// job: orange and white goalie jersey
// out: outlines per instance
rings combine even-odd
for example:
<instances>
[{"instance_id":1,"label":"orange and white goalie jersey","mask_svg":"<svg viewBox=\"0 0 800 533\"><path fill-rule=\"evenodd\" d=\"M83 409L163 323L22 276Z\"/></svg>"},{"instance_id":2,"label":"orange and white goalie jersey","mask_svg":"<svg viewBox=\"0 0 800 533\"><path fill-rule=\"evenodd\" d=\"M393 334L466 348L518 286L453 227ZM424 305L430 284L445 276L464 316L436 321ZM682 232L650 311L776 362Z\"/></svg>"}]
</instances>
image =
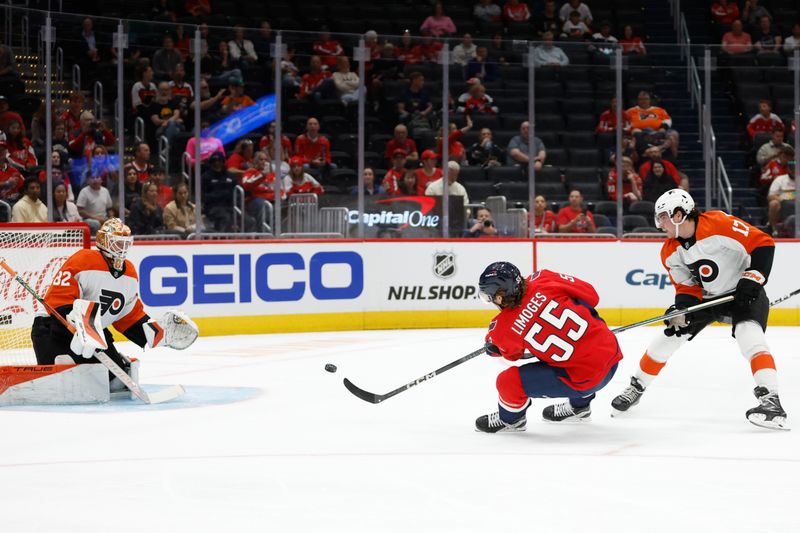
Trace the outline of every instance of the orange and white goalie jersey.
<instances>
[{"instance_id":1,"label":"orange and white goalie jersey","mask_svg":"<svg viewBox=\"0 0 800 533\"><path fill-rule=\"evenodd\" d=\"M662 247L661 256L662 261L678 294L688 294L701 299L720 295L734 290L743 272L750 267L752 251L762 247L774 247L774 240L770 236L742 220L721 211L710 211L699 215L693 239L668 239Z\"/></svg>"},{"instance_id":2,"label":"orange and white goalie jersey","mask_svg":"<svg viewBox=\"0 0 800 533\"><path fill-rule=\"evenodd\" d=\"M113 273L105 259L99 251L91 249L85 249L77 252L70 257L56 274L44 298L47 303L56 309L65 306L71 306L76 298L100 302L101 312L101 322L104 329L113 324L118 331L123 332L146 316L138 292L139 282L137 273L132 263L126 259L122 273Z\"/></svg>"}]
</instances>

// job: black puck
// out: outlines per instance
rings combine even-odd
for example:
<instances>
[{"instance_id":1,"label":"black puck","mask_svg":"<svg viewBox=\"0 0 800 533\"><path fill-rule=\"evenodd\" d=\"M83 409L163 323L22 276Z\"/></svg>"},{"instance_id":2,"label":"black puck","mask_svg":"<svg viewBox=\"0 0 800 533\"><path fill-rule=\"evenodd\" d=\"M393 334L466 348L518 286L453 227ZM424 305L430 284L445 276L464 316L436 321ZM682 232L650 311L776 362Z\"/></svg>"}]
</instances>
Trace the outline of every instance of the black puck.
<instances>
[{"instance_id":1,"label":"black puck","mask_svg":"<svg viewBox=\"0 0 800 533\"><path fill-rule=\"evenodd\" d=\"M331 363L327 364L324 367L327 372L334 373L337 371L337 367L333 364L329 364Z\"/></svg>"}]
</instances>

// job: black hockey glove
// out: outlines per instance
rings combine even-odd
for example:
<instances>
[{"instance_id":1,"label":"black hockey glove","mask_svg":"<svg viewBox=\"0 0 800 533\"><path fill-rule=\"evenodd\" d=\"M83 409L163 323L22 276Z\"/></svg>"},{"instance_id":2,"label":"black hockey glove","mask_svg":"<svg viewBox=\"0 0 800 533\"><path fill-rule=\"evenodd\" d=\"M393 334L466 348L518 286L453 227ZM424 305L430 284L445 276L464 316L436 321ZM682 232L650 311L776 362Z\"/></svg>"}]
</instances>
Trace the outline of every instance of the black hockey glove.
<instances>
[{"instance_id":1,"label":"black hockey glove","mask_svg":"<svg viewBox=\"0 0 800 533\"><path fill-rule=\"evenodd\" d=\"M485 342L485 350L487 354L493 357L502 357L502 355L499 348L495 345L490 340Z\"/></svg>"},{"instance_id":2,"label":"black hockey glove","mask_svg":"<svg viewBox=\"0 0 800 533\"><path fill-rule=\"evenodd\" d=\"M734 306L744 309L749 308L754 303L761 293L763 284L765 283L766 279L761 273L756 270L746 270L742 275L735 290L734 301Z\"/></svg>"},{"instance_id":3,"label":"black hockey glove","mask_svg":"<svg viewBox=\"0 0 800 533\"><path fill-rule=\"evenodd\" d=\"M690 333L691 313L682 315L667 319L664 320L664 324L667 326L664 332L665 335L669 337L674 336L681 337L679 336L691 334ZM685 309L687 306L682 305L680 308L673 304L666 310L665 314L668 314L678 309Z\"/></svg>"}]
</instances>

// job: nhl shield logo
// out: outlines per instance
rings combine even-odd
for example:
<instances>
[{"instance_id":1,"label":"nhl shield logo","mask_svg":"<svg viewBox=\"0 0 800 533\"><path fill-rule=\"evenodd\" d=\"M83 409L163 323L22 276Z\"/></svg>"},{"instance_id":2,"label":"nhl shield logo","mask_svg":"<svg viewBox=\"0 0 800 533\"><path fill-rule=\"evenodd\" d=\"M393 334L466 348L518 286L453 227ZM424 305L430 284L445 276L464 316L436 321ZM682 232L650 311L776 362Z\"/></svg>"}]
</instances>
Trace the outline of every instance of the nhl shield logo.
<instances>
[{"instance_id":1,"label":"nhl shield logo","mask_svg":"<svg viewBox=\"0 0 800 533\"><path fill-rule=\"evenodd\" d=\"M436 276L442 278L448 278L454 275L455 271L455 255L451 252L437 252L434 256L434 262L433 271Z\"/></svg>"}]
</instances>

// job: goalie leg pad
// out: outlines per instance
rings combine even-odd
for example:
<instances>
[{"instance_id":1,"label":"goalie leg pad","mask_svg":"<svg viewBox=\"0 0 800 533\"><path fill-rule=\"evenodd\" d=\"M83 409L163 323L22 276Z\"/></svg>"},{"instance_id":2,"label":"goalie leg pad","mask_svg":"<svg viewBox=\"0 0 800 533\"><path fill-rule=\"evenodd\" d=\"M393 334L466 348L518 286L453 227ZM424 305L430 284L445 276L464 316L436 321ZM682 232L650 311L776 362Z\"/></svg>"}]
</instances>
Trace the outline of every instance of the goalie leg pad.
<instances>
[{"instance_id":1,"label":"goalie leg pad","mask_svg":"<svg viewBox=\"0 0 800 533\"><path fill-rule=\"evenodd\" d=\"M107 402L110 398L107 368L100 364L81 364L79 365L36 365L0 367L0 405L53 405L86 404Z\"/></svg>"}]
</instances>

